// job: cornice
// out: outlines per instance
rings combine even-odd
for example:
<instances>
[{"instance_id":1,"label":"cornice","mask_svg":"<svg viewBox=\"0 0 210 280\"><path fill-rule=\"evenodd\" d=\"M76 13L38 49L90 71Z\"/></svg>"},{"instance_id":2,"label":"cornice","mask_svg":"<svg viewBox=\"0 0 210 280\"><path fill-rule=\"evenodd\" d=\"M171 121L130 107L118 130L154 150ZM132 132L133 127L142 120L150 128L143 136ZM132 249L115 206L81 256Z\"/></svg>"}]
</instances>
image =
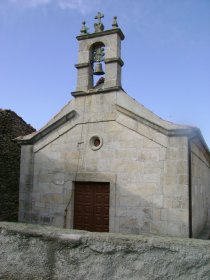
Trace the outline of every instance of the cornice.
<instances>
[{"instance_id":1,"label":"cornice","mask_svg":"<svg viewBox=\"0 0 210 280\"><path fill-rule=\"evenodd\" d=\"M120 28L116 28L108 30L105 31L92 33L90 34L80 35L76 37L78 41L85 40L89 39L94 38L105 36L113 34L118 34L120 36L121 40L124 40L125 37L123 33Z\"/></svg>"},{"instance_id":2,"label":"cornice","mask_svg":"<svg viewBox=\"0 0 210 280\"><path fill-rule=\"evenodd\" d=\"M114 86L116 87L103 88L97 89L91 89L87 91L77 91L71 92L71 95L74 97L85 96L90 95L107 93L115 91L123 90L122 87L118 86Z\"/></svg>"},{"instance_id":3,"label":"cornice","mask_svg":"<svg viewBox=\"0 0 210 280\"><path fill-rule=\"evenodd\" d=\"M25 139L25 137L23 136L21 136L15 139L15 142L22 145L31 145L35 143L50 133L54 130L58 128L67 122L75 117L77 113L75 112L77 111L73 110L58 120L56 121L52 124L48 126L42 130L37 132L37 134L36 134L29 139Z\"/></svg>"},{"instance_id":4,"label":"cornice","mask_svg":"<svg viewBox=\"0 0 210 280\"><path fill-rule=\"evenodd\" d=\"M124 64L123 60L119 57L117 58L108 58L104 60L105 64L113 63L117 63L121 66L125 65Z\"/></svg>"}]
</instances>

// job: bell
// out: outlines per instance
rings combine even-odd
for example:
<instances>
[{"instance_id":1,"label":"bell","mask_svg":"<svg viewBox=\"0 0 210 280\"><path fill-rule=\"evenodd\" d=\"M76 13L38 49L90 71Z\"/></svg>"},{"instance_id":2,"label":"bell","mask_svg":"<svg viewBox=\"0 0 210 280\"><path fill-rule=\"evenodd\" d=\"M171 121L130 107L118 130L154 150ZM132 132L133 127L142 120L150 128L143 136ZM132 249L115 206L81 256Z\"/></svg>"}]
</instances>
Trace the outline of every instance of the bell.
<instances>
[{"instance_id":1,"label":"bell","mask_svg":"<svg viewBox=\"0 0 210 280\"><path fill-rule=\"evenodd\" d=\"M95 69L93 74L96 75L102 75L106 73L103 71L102 64L101 63L97 63L95 66Z\"/></svg>"}]
</instances>

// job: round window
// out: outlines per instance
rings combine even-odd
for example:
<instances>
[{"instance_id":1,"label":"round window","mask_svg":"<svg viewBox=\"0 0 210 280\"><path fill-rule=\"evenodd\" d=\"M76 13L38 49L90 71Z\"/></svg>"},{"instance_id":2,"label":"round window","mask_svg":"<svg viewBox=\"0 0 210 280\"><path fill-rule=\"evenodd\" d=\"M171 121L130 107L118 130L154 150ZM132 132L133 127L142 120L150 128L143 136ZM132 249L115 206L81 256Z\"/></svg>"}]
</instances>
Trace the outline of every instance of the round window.
<instances>
[{"instance_id":1,"label":"round window","mask_svg":"<svg viewBox=\"0 0 210 280\"><path fill-rule=\"evenodd\" d=\"M101 148L103 143L102 138L99 136L92 136L90 139L90 148L93 150L97 150Z\"/></svg>"}]
</instances>

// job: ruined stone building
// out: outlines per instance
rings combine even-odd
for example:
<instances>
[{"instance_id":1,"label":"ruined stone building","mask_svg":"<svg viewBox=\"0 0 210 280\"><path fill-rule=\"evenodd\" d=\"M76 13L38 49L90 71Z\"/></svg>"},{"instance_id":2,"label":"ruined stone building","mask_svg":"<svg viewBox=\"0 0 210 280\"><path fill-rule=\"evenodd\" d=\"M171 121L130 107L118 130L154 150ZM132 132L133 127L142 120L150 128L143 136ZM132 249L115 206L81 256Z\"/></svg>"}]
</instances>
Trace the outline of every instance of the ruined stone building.
<instances>
[{"instance_id":1,"label":"ruined stone building","mask_svg":"<svg viewBox=\"0 0 210 280\"><path fill-rule=\"evenodd\" d=\"M20 165L20 147L13 140L17 137L21 135L25 135L30 133L34 131L34 129L15 113L13 111L0 109L0 221L17 221L18 215L18 207L19 187Z\"/></svg>"},{"instance_id":2,"label":"ruined stone building","mask_svg":"<svg viewBox=\"0 0 210 280\"><path fill-rule=\"evenodd\" d=\"M16 139L22 145L21 160L19 221L94 231L102 231L129 234L156 234L172 236L197 237L209 219L210 170L210 153L199 129L187 126L179 125L163 120L130 97L123 89L121 85L121 70L123 63L121 56L121 42L124 38L124 34L119 27L115 16L111 29L105 31L101 19L103 15L99 13L95 25L95 32L89 34L84 21L82 26L81 33L77 38L79 45L79 60L76 66L78 73L76 90L72 93L73 99L51 120L38 132ZM93 77L100 77L99 82L95 83Z\"/></svg>"}]
</instances>

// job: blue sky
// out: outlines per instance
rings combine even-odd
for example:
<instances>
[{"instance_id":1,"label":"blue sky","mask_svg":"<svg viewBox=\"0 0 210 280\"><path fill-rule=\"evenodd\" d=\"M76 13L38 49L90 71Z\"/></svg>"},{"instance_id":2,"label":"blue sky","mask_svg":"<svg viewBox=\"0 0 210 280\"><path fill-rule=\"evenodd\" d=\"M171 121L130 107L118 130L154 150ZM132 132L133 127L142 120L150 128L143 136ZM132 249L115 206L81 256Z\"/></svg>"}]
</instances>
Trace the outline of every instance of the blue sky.
<instances>
[{"instance_id":1,"label":"blue sky","mask_svg":"<svg viewBox=\"0 0 210 280\"><path fill-rule=\"evenodd\" d=\"M103 21L106 29L110 29L113 16L117 15L119 25L125 35L125 39L122 43L122 58L125 64L123 68L122 79L123 87L128 94L161 117L176 123L193 125L200 128L209 147L210 145L210 45L210 0L205 0L0 0L0 108L13 110L25 120L37 129L41 128L47 122L72 98L70 94L76 88L76 70L73 65L77 63L78 42L75 38L79 33L82 21L86 20L89 31L93 32L94 17L99 10L105 14Z\"/></svg>"}]
</instances>

